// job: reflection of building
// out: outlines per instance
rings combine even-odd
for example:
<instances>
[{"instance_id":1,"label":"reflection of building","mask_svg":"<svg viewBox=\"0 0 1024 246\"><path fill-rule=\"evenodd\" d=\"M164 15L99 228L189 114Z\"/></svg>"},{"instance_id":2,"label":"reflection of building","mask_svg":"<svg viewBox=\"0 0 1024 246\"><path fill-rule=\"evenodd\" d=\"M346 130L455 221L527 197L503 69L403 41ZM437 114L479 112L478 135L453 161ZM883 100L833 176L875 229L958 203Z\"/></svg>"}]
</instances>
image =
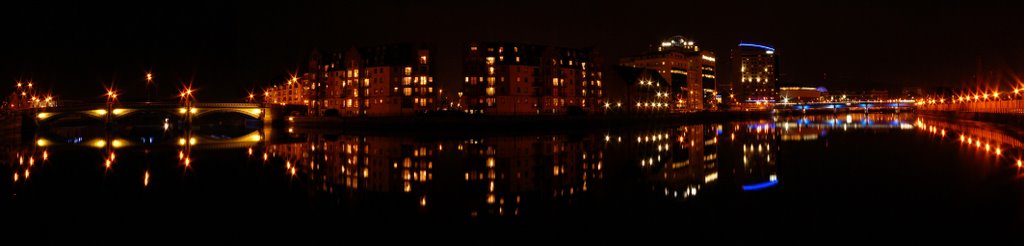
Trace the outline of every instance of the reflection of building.
<instances>
[{"instance_id":1,"label":"reflection of building","mask_svg":"<svg viewBox=\"0 0 1024 246\"><path fill-rule=\"evenodd\" d=\"M341 136L334 141L315 136L309 142L272 145L268 147L269 156L283 160L286 169L294 175L323 178L325 190L343 189L353 191L357 190L403 197L425 207L433 199L444 199L430 197L429 187L435 185L435 172L443 170L456 175L438 175L449 179L440 182L442 186L454 182L465 182L465 190L445 190L446 193L467 193L457 199L469 197L470 203L465 212L472 216L504 215L513 216L521 213L520 204L529 199L571 198L588 189L589 182L602 178L603 153L593 138L571 139L561 136L539 136L499 137L458 141L430 141L406 137ZM440 163L447 163L444 168L433 166Z\"/></svg>"},{"instance_id":2,"label":"reflection of building","mask_svg":"<svg viewBox=\"0 0 1024 246\"><path fill-rule=\"evenodd\" d=\"M672 130L642 134L637 137L639 148L637 153L641 158L640 163L641 167L651 168L652 172L650 178L655 184L655 190L668 197L681 199L685 199L697 195L700 190L713 183L717 182L719 173L718 160L718 149L720 125L709 126L705 125L692 125L688 126L682 126Z\"/></svg>"},{"instance_id":3,"label":"reflection of building","mask_svg":"<svg viewBox=\"0 0 1024 246\"><path fill-rule=\"evenodd\" d=\"M620 65L639 68L645 68L655 70L667 81L670 98L673 102L670 106L674 112L686 112L707 109L714 109L716 104L716 77L715 72L716 60L713 52L699 49L692 40L688 40L680 36L674 36L664 41L655 49L641 55L624 58L620 60Z\"/></svg>"},{"instance_id":4,"label":"reflection of building","mask_svg":"<svg viewBox=\"0 0 1024 246\"><path fill-rule=\"evenodd\" d=\"M470 44L464 61L465 77L460 102L467 113L504 114L564 114L574 110L593 111L603 106L602 73L599 66L600 61L593 49L580 49L513 43L481 42Z\"/></svg>"},{"instance_id":5,"label":"reflection of building","mask_svg":"<svg viewBox=\"0 0 1024 246\"><path fill-rule=\"evenodd\" d=\"M737 144L742 148L740 160L734 162L732 173L735 179L741 186L744 191L750 191L763 189L773 186L778 183L777 167L776 163L778 158L779 144L778 146L779 133L773 123L754 123L741 126L737 124L732 134L739 135L739 141L731 142L732 151L738 152L735 148Z\"/></svg>"},{"instance_id":6,"label":"reflection of building","mask_svg":"<svg viewBox=\"0 0 1024 246\"><path fill-rule=\"evenodd\" d=\"M477 207L471 208L470 216L497 215L518 215L520 205L524 199L536 198L538 192L544 197L562 197L569 198L588 190L588 182L602 178L601 170L603 165L603 151L599 150L595 139L571 140L563 136L525 136L521 137L506 137L464 141L458 147L470 156L470 164L466 165L465 179L472 194L483 198Z\"/></svg>"},{"instance_id":7,"label":"reflection of building","mask_svg":"<svg viewBox=\"0 0 1024 246\"><path fill-rule=\"evenodd\" d=\"M771 47L763 45L748 43L741 43L732 51L733 71L733 77L739 82L733 82L733 88L736 100L741 103L747 102L766 101L773 101L778 99L778 58L775 53L775 49Z\"/></svg>"}]
</instances>

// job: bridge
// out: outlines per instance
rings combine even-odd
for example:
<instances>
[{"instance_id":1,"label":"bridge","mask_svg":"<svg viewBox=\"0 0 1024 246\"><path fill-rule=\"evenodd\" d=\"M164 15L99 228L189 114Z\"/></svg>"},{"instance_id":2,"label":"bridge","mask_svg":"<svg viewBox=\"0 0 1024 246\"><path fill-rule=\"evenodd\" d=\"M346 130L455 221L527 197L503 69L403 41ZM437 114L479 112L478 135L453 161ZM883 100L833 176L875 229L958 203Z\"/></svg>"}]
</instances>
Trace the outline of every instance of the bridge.
<instances>
[{"instance_id":1,"label":"bridge","mask_svg":"<svg viewBox=\"0 0 1024 246\"><path fill-rule=\"evenodd\" d=\"M776 103L773 108L778 111L798 111L805 112L809 110L820 111L846 112L859 111L869 112L870 111L891 111L912 110L916 108L916 101L912 100L862 100L860 101L819 102L790 102Z\"/></svg>"},{"instance_id":2,"label":"bridge","mask_svg":"<svg viewBox=\"0 0 1024 246\"><path fill-rule=\"evenodd\" d=\"M182 145L190 149L195 145L200 148L217 148L250 146L268 137L272 128L267 126L283 126L288 116L306 114L306 107L297 105L274 105L254 103L193 103L187 106L176 103L146 102L109 103L80 104L20 110L5 122L11 123L18 132L34 132L34 143L40 146L69 145L80 145L113 149L138 145ZM236 116L205 118L210 116L224 113ZM98 122L102 122L104 127L96 127ZM132 115L138 115L144 118L136 118Z\"/></svg>"},{"instance_id":3,"label":"bridge","mask_svg":"<svg viewBox=\"0 0 1024 246\"><path fill-rule=\"evenodd\" d=\"M42 125L57 119L71 116L93 118L109 123L113 123L120 119L142 112L155 113L162 113L180 120L191 121L192 118L199 118L210 114L229 113L240 114L252 119L257 119L266 124L281 119L285 116L298 115L303 115L307 112L304 106L296 105L272 105L257 103L191 103L187 104L160 102L124 102L122 103L100 103L65 105L57 107L39 108L32 110L37 125Z\"/></svg>"},{"instance_id":4,"label":"bridge","mask_svg":"<svg viewBox=\"0 0 1024 246\"><path fill-rule=\"evenodd\" d=\"M217 112L230 112L242 114L257 119L263 119L266 107L264 105L253 103L194 103L190 107L177 103L149 102L133 102L131 103L123 103L109 104L105 103L87 104L80 104L48 108L42 108L35 116L38 121L44 121L66 115L71 115L76 114L101 119L113 118L115 119L124 117L139 112L160 112L177 115L197 117L207 114Z\"/></svg>"}]
</instances>

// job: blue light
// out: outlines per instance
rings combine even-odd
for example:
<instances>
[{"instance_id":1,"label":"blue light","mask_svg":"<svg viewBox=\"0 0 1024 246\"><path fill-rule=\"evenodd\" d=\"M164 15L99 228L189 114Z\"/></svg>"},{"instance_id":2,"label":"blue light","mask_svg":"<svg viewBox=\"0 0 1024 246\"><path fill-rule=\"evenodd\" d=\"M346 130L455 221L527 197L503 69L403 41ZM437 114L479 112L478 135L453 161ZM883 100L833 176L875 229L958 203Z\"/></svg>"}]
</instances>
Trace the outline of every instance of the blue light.
<instances>
[{"instance_id":1,"label":"blue light","mask_svg":"<svg viewBox=\"0 0 1024 246\"><path fill-rule=\"evenodd\" d=\"M778 180L771 180L766 182L747 185L743 185L742 187L744 191L750 191L763 189L768 188L774 186L778 184Z\"/></svg>"},{"instance_id":2,"label":"blue light","mask_svg":"<svg viewBox=\"0 0 1024 246\"><path fill-rule=\"evenodd\" d=\"M774 51L776 50L774 48L767 46L758 44L746 43L740 43L739 46L744 47L753 47L762 49L775 52Z\"/></svg>"}]
</instances>

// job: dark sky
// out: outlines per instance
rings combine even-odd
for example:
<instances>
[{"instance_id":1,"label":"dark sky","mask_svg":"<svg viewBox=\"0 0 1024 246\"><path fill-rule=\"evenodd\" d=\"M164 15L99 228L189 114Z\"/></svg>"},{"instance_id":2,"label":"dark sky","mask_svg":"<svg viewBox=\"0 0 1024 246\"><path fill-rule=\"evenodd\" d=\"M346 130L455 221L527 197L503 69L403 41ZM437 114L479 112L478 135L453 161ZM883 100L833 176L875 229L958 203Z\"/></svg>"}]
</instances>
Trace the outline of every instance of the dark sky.
<instances>
[{"instance_id":1,"label":"dark sky","mask_svg":"<svg viewBox=\"0 0 1024 246\"><path fill-rule=\"evenodd\" d=\"M985 78L1009 86L1015 76L1024 72L1024 3L998 4L932 4L905 6L886 3L857 1L824 4L723 1L476 1L469 3L437 3L433 1L376 1L355 1L252 3L248 1L197 3L178 1L122 4L70 3L18 3L32 6L5 6L0 12L4 42L0 42L0 84L11 85L1 92L10 91L16 80L30 80L66 98L96 99L103 95L103 84L114 83L131 97L142 93L144 71L152 69L165 97L179 85L193 80L201 100L240 100L248 89L284 79L288 73L303 69L312 48L341 51L350 47L402 42L423 42L437 46L438 80L451 91L457 87L460 76L462 48L470 41L511 41L579 47L595 46L608 61L643 51L667 36L682 35L694 38L703 49L715 51L719 59L720 83L732 80L727 74L729 49L741 40L768 44L778 48L784 81L840 89L901 88L949 86L974 86L974 75L980 70ZM698 2L731 2L727 4L707 4Z\"/></svg>"}]
</instances>

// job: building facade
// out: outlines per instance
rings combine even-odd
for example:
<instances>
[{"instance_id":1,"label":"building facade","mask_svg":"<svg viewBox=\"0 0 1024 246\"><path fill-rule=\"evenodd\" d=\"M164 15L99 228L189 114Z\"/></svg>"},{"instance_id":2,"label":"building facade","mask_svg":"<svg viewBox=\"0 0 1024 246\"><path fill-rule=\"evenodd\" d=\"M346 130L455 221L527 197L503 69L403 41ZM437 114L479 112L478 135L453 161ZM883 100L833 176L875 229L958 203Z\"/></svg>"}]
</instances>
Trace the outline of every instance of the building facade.
<instances>
[{"instance_id":1,"label":"building facade","mask_svg":"<svg viewBox=\"0 0 1024 246\"><path fill-rule=\"evenodd\" d=\"M778 59L775 49L771 47L763 45L750 43L741 43L732 51L733 71L733 77L737 82L733 82L733 87L735 100L740 103L774 102L779 99L778 80Z\"/></svg>"},{"instance_id":2,"label":"building facade","mask_svg":"<svg viewBox=\"0 0 1024 246\"><path fill-rule=\"evenodd\" d=\"M640 55L622 58L618 64L625 66L657 70L667 82L670 89L670 97L674 101L671 105L671 112L690 112L717 109L716 70L716 59L714 53L706 50L702 50L691 40L681 36L674 36L667 39L648 52Z\"/></svg>"},{"instance_id":3,"label":"building facade","mask_svg":"<svg viewBox=\"0 0 1024 246\"><path fill-rule=\"evenodd\" d=\"M413 44L393 44L372 47L352 48L343 52L314 52L310 60L307 73L272 87L265 92L266 102L278 104L299 104L309 106L311 113L322 115L361 116L387 116L410 115L436 110L437 99L440 92L436 87L434 80L432 49L425 46Z\"/></svg>"},{"instance_id":4,"label":"building facade","mask_svg":"<svg viewBox=\"0 0 1024 246\"><path fill-rule=\"evenodd\" d=\"M624 97L626 102L626 112L645 114L652 113L656 114L673 112L672 104L676 101L671 98L671 89L667 81L658 70L625 66L615 66L615 74L621 78L625 83L626 89ZM616 104L614 109L617 111L620 105Z\"/></svg>"},{"instance_id":5,"label":"building facade","mask_svg":"<svg viewBox=\"0 0 1024 246\"><path fill-rule=\"evenodd\" d=\"M310 96L311 84L311 75L307 73L301 76L294 76L279 84L273 85L265 89L264 96L264 101L267 103L283 105L308 105Z\"/></svg>"},{"instance_id":6,"label":"building facade","mask_svg":"<svg viewBox=\"0 0 1024 246\"><path fill-rule=\"evenodd\" d=\"M817 101L823 99L823 97L827 95L828 90L824 87L812 87L790 86L784 86L779 88L780 96L780 102L804 102Z\"/></svg>"},{"instance_id":7,"label":"building facade","mask_svg":"<svg viewBox=\"0 0 1024 246\"><path fill-rule=\"evenodd\" d=\"M471 114L517 115L582 113L600 110L604 102L604 94L602 88L602 74L598 55L591 49L579 49L528 44L495 42L477 42L469 45L464 61L464 80L458 101L464 111Z\"/></svg>"}]
</instances>

